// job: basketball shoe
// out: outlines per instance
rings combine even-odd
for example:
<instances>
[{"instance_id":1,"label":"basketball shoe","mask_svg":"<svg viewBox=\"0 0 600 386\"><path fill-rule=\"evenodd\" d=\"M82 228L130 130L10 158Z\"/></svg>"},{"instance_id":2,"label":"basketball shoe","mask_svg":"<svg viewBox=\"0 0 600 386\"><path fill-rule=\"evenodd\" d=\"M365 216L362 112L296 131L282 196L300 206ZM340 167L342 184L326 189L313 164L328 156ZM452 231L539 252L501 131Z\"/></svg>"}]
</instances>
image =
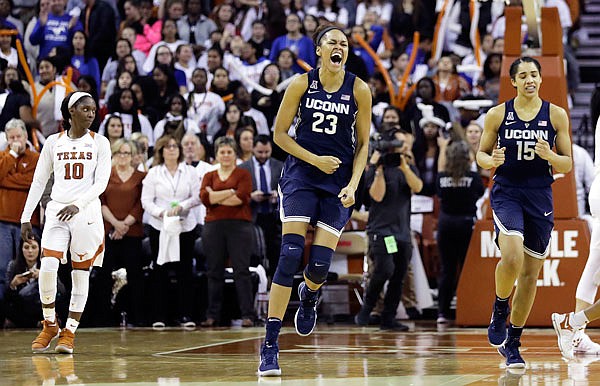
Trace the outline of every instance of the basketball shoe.
<instances>
[{"instance_id":1,"label":"basketball shoe","mask_svg":"<svg viewBox=\"0 0 600 386\"><path fill-rule=\"evenodd\" d=\"M298 288L298 292L300 300L300 305L295 315L294 322L297 334L303 336L307 336L311 334L316 326L317 316L316 310L319 291L314 292L309 290L305 282L301 282Z\"/></svg>"},{"instance_id":2,"label":"basketball shoe","mask_svg":"<svg viewBox=\"0 0 600 386\"><path fill-rule=\"evenodd\" d=\"M578 344L574 348L574 355L600 355L600 344L597 343L591 340L589 336L583 330L581 333L581 339Z\"/></svg>"},{"instance_id":3,"label":"basketball shoe","mask_svg":"<svg viewBox=\"0 0 600 386\"><path fill-rule=\"evenodd\" d=\"M521 345L520 341L520 337L511 336L506 338L505 342L497 349L502 356L506 358L506 366L510 369L525 368L525 362L521 356L519 352L519 348Z\"/></svg>"},{"instance_id":4,"label":"basketball shoe","mask_svg":"<svg viewBox=\"0 0 600 386\"><path fill-rule=\"evenodd\" d=\"M47 320L43 320L42 323L43 329L32 343L32 351L35 353L40 353L46 351L49 347L52 341L57 337L58 337L61 331L59 327L58 321L55 317L55 322L51 322Z\"/></svg>"},{"instance_id":5,"label":"basketball shoe","mask_svg":"<svg viewBox=\"0 0 600 386\"><path fill-rule=\"evenodd\" d=\"M71 331L66 328L61 330L58 342L55 350L57 353L61 353L72 354L74 347L74 339L75 339L74 335Z\"/></svg>"},{"instance_id":6,"label":"basketball shoe","mask_svg":"<svg viewBox=\"0 0 600 386\"><path fill-rule=\"evenodd\" d=\"M567 359L572 359L574 356L574 350L580 343L583 337L585 325L578 325L574 322L573 317L574 313L573 312L566 314L553 313L551 317L554 329L557 335L558 341L558 345L562 355Z\"/></svg>"},{"instance_id":7,"label":"basketball shoe","mask_svg":"<svg viewBox=\"0 0 600 386\"><path fill-rule=\"evenodd\" d=\"M501 346L507 337L507 328L506 323L508 316L510 312L508 305L508 301L501 302L495 301L492 315L490 324L488 328L488 338L489 342L492 346L497 348Z\"/></svg>"},{"instance_id":8,"label":"basketball shoe","mask_svg":"<svg viewBox=\"0 0 600 386\"><path fill-rule=\"evenodd\" d=\"M260 362L258 370L258 375L262 377L265 376L281 376L281 370L278 364L279 353L278 344L276 343L268 346L265 341L261 348L260 358Z\"/></svg>"}]
</instances>

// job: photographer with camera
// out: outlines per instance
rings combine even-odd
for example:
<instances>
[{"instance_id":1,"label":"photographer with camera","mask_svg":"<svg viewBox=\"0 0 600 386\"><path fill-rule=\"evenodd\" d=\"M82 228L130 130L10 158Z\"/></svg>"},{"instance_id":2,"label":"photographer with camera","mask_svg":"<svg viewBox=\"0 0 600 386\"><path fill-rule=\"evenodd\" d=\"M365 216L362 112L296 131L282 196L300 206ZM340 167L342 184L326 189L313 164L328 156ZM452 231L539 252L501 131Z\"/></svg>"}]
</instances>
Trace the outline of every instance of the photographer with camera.
<instances>
[{"instance_id":1,"label":"photographer with camera","mask_svg":"<svg viewBox=\"0 0 600 386\"><path fill-rule=\"evenodd\" d=\"M373 143L375 149L370 160L371 167L366 173L365 181L371 201L367 231L369 238L369 251L375 266L366 291L363 306L354 321L359 325L368 325L370 312L373 308L386 281L390 280L384 300L384 307L381 317L381 330L405 331L409 328L395 320L396 310L400 301L403 281L412 252L410 224L410 200L412 192L419 192L423 184L415 167L411 165L409 149L407 142L407 134L397 126L377 137Z\"/></svg>"}]
</instances>

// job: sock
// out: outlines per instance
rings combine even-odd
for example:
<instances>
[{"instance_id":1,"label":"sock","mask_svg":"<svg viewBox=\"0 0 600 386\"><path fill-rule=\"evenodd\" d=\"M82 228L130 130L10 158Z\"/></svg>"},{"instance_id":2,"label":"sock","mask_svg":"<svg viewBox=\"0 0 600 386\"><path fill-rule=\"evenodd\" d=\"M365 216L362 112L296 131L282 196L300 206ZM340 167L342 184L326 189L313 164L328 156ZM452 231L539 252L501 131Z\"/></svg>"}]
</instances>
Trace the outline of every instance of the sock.
<instances>
[{"instance_id":1,"label":"sock","mask_svg":"<svg viewBox=\"0 0 600 386\"><path fill-rule=\"evenodd\" d=\"M65 327L73 333L75 333L76 330L79 324L79 322L72 318L68 318Z\"/></svg>"},{"instance_id":2,"label":"sock","mask_svg":"<svg viewBox=\"0 0 600 386\"><path fill-rule=\"evenodd\" d=\"M282 324L282 321L278 318L268 318L266 326L266 334L265 343L267 346L271 346L277 344L278 338Z\"/></svg>"},{"instance_id":3,"label":"sock","mask_svg":"<svg viewBox=\"0 0 600 386\"><path fill-rule=\"evenodd\" d=\"M496 295L495 298L495 302L498 303L502 303L507 302L509 298L510 297L505 298L501 298ZM505 304L501 304L503 305Z\"/></svg>"},{"instance_id":4,"label":"sock","mask_svg":"<svg viewBox=\"0 0 600 386\"><path fill-rule=\"evenodd\" d=\"M574 313L569 323L572 327L585 327L585 325L590 322L589 321L586 316L584 312L585 311L579 311L581 312Z\"/></svg>"},{"instance_id":5,"label":"sock","mask_svg":"<svg viewBox=\"0 0 600 386\"><path fill-rule=\"evenodd\" d=\"M56 315L55 308L50 308L42 307L43 315L44 319L50 321L48 322L54 323L56 319Z\"/></svg>"},{"instance_id":6,"label":"sock","mask_svg":"<svg viewBox=\"0 0 600 386\"><path fill-rule=\"evenodd\" d=\"M511 323L510 323L508 331L508 337L516 337L520 338L523 330L523 326L517 327L519 326L515 326Z\"/></svg>"}]
</instances>

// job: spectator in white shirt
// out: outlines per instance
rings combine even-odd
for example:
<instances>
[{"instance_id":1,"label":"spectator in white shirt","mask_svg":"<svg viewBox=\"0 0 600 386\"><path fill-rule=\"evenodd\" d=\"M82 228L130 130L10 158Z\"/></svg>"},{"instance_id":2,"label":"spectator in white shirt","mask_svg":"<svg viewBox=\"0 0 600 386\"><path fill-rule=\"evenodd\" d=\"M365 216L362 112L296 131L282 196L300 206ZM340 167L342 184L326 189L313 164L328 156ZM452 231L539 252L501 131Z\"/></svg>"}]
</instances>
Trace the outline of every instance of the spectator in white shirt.
<instances>
[{"instance_id":1,"label":"spectator in white shirt","mask_svg":"<svg viewBox=\"0 0 600 386\"><path fill-rule=\"evenodd\" d=\"M253 118L256 124L257 134L270 135L270 131L265 115L261 112L251 107L251 96L247 89L242 85L235 90L233 99L236 104L241 108L243 115Z\"/></svg>"},{"instance_id":2,"label":"spectator in white shirt","mask_svg":"<svg viewBox=\"0 0 600 386\"><path fill-rule=\"evenodd\" d=\"M192 82L194 86L193 91L183 96L187 102L187 114L189 118L196 122L201 132L205 132L210 141L220 127L219 122L225 111L225 105L221 97L217 94L207 90L207 71L203 68L196 68L193 73L192 78Z\"/></svg>"}]
</instances>

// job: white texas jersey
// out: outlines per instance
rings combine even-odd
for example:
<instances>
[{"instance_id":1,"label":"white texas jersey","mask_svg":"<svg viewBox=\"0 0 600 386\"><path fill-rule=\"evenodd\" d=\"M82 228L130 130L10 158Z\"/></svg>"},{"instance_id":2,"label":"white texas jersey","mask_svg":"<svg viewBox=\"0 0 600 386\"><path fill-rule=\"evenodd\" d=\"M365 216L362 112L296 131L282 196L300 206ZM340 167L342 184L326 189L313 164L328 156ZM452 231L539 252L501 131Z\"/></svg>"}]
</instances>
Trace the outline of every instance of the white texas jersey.
<instances>
[{"instance_id":1,"label":"white texas jersey","mask_svg":"<svg viewBox=\"0 0 600 386\"><path fill-rule=\"evenodd\" d=\"M51 193L51 199L56 202L67 205L74 204L82 211L92 200L97 199L105 191L111 172L111 154L109 140L105 137L89 131L84 136L74 139L70 138L66 132L52 135L46 140L39 159L22 217L20 222L29 222L32 213L38 203L52 173L55 175Z\"/></svg>"}]
</instances>

